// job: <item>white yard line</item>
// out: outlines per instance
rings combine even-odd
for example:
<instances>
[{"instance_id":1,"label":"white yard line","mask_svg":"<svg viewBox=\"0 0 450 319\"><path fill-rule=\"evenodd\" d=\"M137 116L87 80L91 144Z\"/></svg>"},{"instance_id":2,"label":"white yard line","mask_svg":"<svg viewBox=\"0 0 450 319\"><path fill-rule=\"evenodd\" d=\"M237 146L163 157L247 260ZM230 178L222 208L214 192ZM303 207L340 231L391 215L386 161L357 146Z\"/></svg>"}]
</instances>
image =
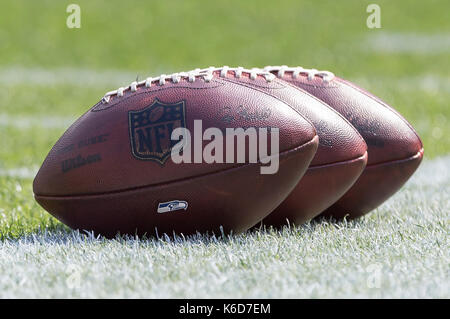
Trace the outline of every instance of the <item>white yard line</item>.
<instances>
[{"instance_id":1,"label":"white yard line","mask_svg":"<svg viewBox=\"0 0 450 319\"><path fill-rule=\"evenodd\" d=\"M415 92L419 91L431 93L437 93L441 92L450 93L450 77L441 76L432 74L424 74L413 76L396 78L388 77L379 77L357 78L349 79L357 85L367 88L371 85L381 86L380 87L391 85L389 86L395 85L395 88L404 92Z\"/></svg>"},{"instance_id":2,"label":"white yard line","mask_svg":"<svg viewBox=\"0 0 450 319\"><path fill-rule=\"evenodd\" d=\"M0 69L0 84L7 87L20 84L26 84L42 86L65 85L70 85L78 87L103 86L112 90L117 87L124 86L134 81L139 74L129 71L107 70L94 70L74 68L67 67L55 69L29 68L18 66L4 67ZM410 77L388 78L370 78L370 82L378 82L382 83L389 82L394 82L403 90L443 91L450 92L450 77L436 75L434 74L424 74ZM149 76L157 76L161 72L151 72L147 74L140 74L138 78L143 79ZM367 79L364 78L360 79L352 79L356 84L361 83L368 83Z\"/></svg>"},{"instance_id":3,"label":"white yard line","mask_svg":"<svg viewBox=\"0 0 450 319\"><path fill-rule=\"evenodd\" d=\"M405 93L421 91L431 93L450 93L450 77L441 76L430 74L423 74L425 75L398 78L382 77L360 78L351 78L350 80L364 88L369 88L373 86L381 87L389 85L395 85L395 88ZM31 115L16 115L5 113L0 113L0 127L13 127L23 129L36 127L49 128L67 128L74 122L75 118L67 116L43 115L41 114L37 116ZM0 71L0 80L1 78L1 69Z\"/></svg>"},{"instance_id":4,"label":"white yard line","mask_svg":"<svg viewBox=\"0 0 450 319\"><path fill-rule=\"evenodd\" d=\"M436 185L442 185L445 190L446 185L450 182L450 155L440 157L430 160L425 159L421 165L411 179L407 184L410 187L436 187ZM425 151L426 154L426 148Z\"/></svg>"},{"instance_id":5,"label":"white yard line","mask_svg":"<svg viewBox=\"0 0 450 319\"><path fill-rule=\"evenodd\" d=\"M428 34L406 33L401 33L379 32L369 36L366 42L363 42L363 48L378 52L387 53L405 53L425 55L432 55L446 53L450 52L450 34L445 33L441 34Z\"/></svg>"},{"instance_id":6,"label":"white yard line","mask_svg":"<svg viewBox=\"0 0 450 319\"><path fill-rule=\"evenodd\" d=\"M66 67L53 69L35 68L29 68L21 66L0 67L0 85L8 86L22 84L27 84L47 86L58 85L71 85L79 87L102 86L107 86L112 88L126 85L135 80L137 76L141 79L151 76L156 76L160 74L153 72L150 74L141 74L130 71L112 70L100 70Z\"/></svg>"},{"instance_id":7,"label":"white yard line","mask_svg":"<svg viewBox=\"0 0 450 319\"><path fill-rule=\"evenodd\" d=\"M443 184L450 180L450 156L444 156L431 160L425 160L408 183L411 186L432 186L438 184ZM0 167L0 177L12 177L22 179L34 178L38 170L37 165L32 167L21 167L6 169Z\"/></svg>"},{"instance_id":8,"label":"white yard line","mask_svg":"<svg viewBox=\"0 0 450 319\"><path fill-rule=\"evenodd\" d=\"M12 127L16 128L25 129L36 127L49 128L68 128L76 119L72 117L47 115L47 116L40 115L38 116L22 115L13 115L6 113L0 113L0 127Z\"/></svg>"},{"instance_id":9,"label":"white yard line","mask_svg":"<svg viewBox=\"0 0 450 319\"><path fill-rule=\"evenodd\" d=\"M0 167L0 178L3 177L9 177L21 179L29 179L34 178L39 168L37 167L18 167L20 168L2 169Z\"/></svg>"},{"instance_id":10,"label":"white yard line","mask_svg":"<svg viewBox=\"0 0 450 319\"><path fill-rule=\"evenodd\" d=\"M66 68L51 69L16 67L12 66L8 67L0 68L0 85L8 86L21 84L21 83L46 86L57 85L71 85L81 87L88 87L96 85L108 87L112 89L117 87L126 85L135 80L138 74L129 71L107 70L94 70L64 67ZM403 90L443 91L450 92L450 77L441 76L432 74L424 74L418 76L394 78L371 78L370 82L376 82L385 83L386 81L398 83L399 87ZM142 79L148 76L155 76L160 74L157 71L152 73L140 75L139 78ZM367 79L353 79L355 83L367 82Z\"/></svg>"}]
</instances>

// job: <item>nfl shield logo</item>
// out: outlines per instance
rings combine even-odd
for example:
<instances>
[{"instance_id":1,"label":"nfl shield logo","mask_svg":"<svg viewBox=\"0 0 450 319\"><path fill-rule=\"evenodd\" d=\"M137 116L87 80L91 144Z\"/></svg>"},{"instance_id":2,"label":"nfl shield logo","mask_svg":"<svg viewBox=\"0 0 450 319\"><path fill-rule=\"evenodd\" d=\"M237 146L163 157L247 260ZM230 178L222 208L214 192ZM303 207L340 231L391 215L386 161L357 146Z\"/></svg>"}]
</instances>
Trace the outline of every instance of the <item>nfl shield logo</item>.
<instances>
[{"instance_id":1,"label":"nfl shield logo","mask_svg":"<svg viewBox=\"0 0 450 319\"><path fill-rule=\"evenodd\" d=\"M132 153L134 157L140 160L151 160L163 165L171 153L171 148L178 141L171 141L171 135L173 130L180 127L185 128L185 100L171 104L167 104L156 99L153 103L147 107L139 111L128 111L131 146Z\"/></svg>"}]
</instances>

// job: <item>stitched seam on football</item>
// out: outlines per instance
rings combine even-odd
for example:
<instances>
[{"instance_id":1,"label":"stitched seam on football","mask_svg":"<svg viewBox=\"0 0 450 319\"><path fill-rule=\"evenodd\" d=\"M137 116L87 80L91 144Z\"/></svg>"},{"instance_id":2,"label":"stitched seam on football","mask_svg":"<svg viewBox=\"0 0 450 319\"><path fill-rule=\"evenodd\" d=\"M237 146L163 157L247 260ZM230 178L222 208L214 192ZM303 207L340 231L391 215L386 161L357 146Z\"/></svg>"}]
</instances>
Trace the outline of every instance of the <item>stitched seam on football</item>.
<instances>
[{"instance_id":1,"label":"stitched seam on football","mask_svg":"<svg viewBox=\"0 0 450 319\"><path fill-rule=\"evenodd\" d=\"M377 166L390 165L395 163L399 163L406 162L413 160L420 157L423 157L424 148L422 148L415 154L405 158L392 160L388 161L380 162L371 164L366 166L366 170L368 168L372 168Z\"/></svg>"},{"instance_id":2,"label":"stitched seam on football","mask_svg":"<svg viewBox=\"0 0 450 319\"><path fill-rule=\"evenodd\" d=\"M123 189L105 192L97 193L82 193L74 195L52 195L38 194L34 193L35 197L48 198L73 198L95 196L99 196L111 194L121 193L143 189L151 187L166 186L175 183L182 182L188 180L193 180L207 176L217 174L223 173L227 171L233 170L252 165L263 165L260 161L266 158L269 158L270 156L262 158L258 163L246 163L239 165L237 165L212 172L209 172L204 174L193 176L188 177L167 182L158 183L145 185L136 187L132 187ZM278 154L284 157L305 147L319 140L317 134L311 140L305 143L290 149L284 151Z\"/></svg>"},{"instance_id":3,"label":"stitched seam on football","mask_svg":"<svg viewBox=\"0 0 450 319\"><path fill-rule=\"evenodd\" d=\"M343 165L358 161L368 156L368 154L366 150L365 154L359 156L351 159L346 159L348 160L334 162L330 163L315 165L310 165L308 168L308 170L313 169L317 169L324 168L332 166L336 166Z\"/></svg>"}]
</instances>

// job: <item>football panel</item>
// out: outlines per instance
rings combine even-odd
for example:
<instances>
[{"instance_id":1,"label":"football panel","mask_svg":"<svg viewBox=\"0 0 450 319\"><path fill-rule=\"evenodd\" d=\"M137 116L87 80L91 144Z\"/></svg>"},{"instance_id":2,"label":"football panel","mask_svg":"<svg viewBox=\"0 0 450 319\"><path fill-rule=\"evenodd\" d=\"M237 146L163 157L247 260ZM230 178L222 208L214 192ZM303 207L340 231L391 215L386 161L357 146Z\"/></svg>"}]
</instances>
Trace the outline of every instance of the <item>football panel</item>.
<instances>
[{"instance_id":1,"label":"football panel","mask_svg":"<svg viewBox=\"0 0 450 319\"><path fill-rule=\"evenodd\" d=\"M389 161L405 159L415 155L423 146L421 141L417 134L410 124L397 112L393 108L354 84L345 80L336 77L328 85L321 79L316 77L311 82L303 75L294 80L291 74L286 74L283 79L303 89L322 100L344 116L358 131L362 136L367 144L369 156L368 162L368 166Z\"/></svg>"}]
</instances>

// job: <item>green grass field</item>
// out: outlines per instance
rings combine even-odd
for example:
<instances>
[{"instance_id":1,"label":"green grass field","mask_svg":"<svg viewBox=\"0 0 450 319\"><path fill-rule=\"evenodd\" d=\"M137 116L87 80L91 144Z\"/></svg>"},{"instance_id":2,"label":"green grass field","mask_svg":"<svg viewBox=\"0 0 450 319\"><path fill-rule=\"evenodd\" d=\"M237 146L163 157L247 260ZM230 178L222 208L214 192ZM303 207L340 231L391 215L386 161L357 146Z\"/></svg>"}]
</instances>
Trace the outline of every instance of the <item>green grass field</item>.
<instances>
[{"instance_id":1,"label":"green grass field","mask_svg":"<svg viewBox=\"0 0 450 319\"><path fill-rule=\"evenodd\" d=\"M81 8L81 29L68 29L66 23L68 1L16 1L3 2L0 14L0 297L375 297L450 297L449 237L450 187L450 29L448 1L377 1L381 8L381 29L369 29L366 25L368 1L228 1L224 2L188 1L77 1ZM286 64L329 70L364 87L398 109L416 128L425 145L425 160L417 174L403 189L380 208L358 221L342 222L323 221L281 231L264 230L227 238L201 237L153 240L118 239L108 240L81 235L68 229L38 206L33 199L31 185L34 175L51 147L70 124L108 91L146 76L223 64L248 67Z\"/></svg>"}]
</instances>

